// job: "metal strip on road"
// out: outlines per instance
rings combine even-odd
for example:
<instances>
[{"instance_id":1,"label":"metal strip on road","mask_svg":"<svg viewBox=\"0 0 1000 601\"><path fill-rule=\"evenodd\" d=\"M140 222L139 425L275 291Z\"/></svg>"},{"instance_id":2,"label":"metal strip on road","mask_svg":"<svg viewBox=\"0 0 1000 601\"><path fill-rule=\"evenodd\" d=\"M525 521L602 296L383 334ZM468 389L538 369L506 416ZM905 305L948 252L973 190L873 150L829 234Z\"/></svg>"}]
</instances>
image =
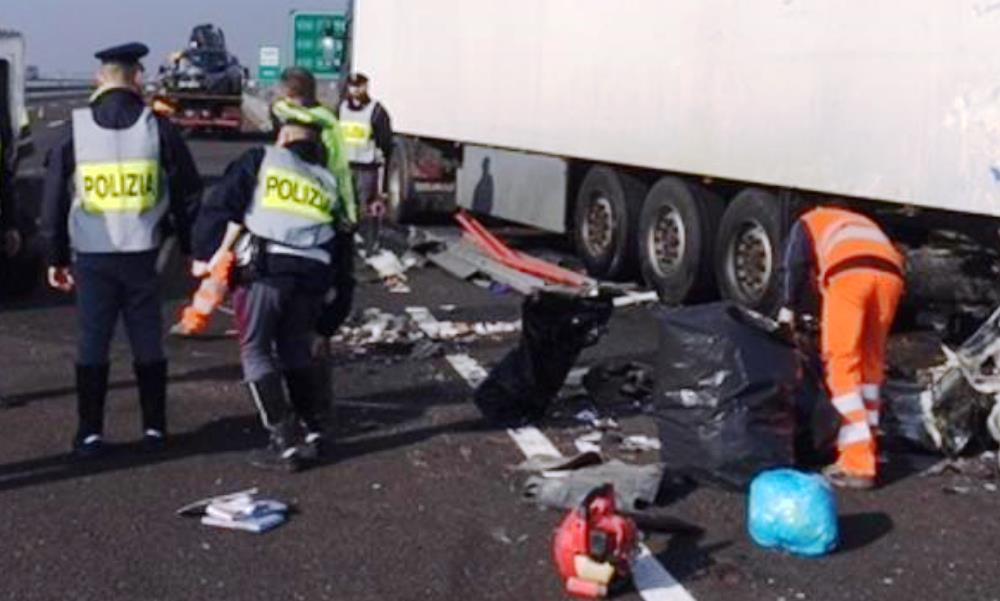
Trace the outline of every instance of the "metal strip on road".
<instances>
[{"instance_id":1,"label":"metal strip on road","mask_svg":"<svg viewBox=\"0 0 1000 601\"><path fill-rule=\"evenodd\" d=\"M646 601L695 601L694 597L677 581L655 557L645 544L639 543L639 553L632 564L633 580L638 593ZM562 454L540 430L532 426L508 430L508 433L526 457L542 455L562 458ZM467 354L455 354L446 356L446 360L459 375L474 389L485 379L487 372L474 358ZM429 311L420 314L423 321L428 319Z\"/></svg>"}]
</instances>

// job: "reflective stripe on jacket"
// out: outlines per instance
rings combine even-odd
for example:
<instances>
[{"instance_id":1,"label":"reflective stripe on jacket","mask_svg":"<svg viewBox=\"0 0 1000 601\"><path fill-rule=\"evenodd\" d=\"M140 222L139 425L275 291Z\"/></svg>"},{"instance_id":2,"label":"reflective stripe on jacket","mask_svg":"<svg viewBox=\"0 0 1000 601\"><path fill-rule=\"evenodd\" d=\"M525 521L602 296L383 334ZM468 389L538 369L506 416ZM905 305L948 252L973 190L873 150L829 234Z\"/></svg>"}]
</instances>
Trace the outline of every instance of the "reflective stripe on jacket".
<instances>
[{"instance_id":1,"label":"reflective stripe on jacket","mask_svg":"<svg viewBox=\"0 0 1000 601\"><path fill-rule=\"evenodd\" d=\"M842 209L832 208L817 208L806 213L801 218L814 244L819 282L821 287L825 284L827 277L831 270L851 260L866 258L882 260L896 268L901 275L905 270L904 258L893 246L890 240L874 221L862 215Z\"/></svg>"}]
</instances>

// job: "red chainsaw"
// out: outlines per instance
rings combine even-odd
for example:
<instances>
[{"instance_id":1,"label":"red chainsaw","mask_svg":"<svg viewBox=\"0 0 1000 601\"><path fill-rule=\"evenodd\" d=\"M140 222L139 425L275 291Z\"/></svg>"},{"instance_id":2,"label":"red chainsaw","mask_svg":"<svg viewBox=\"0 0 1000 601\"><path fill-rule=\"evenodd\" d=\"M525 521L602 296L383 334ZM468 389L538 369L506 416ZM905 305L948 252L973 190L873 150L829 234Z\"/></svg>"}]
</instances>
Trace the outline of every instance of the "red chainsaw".
<instances>
[{"instance_id":1,"label":"red chainsaw","mask_svg":"<svg viewBox=\"0 0 1000 601\"><path fill-rule=\"evenodd\" d=\"M562 521L555 534L553 550L557 568L565 584L567 592L573 596L592 599L605 598L612 584L630 577L630 563L637 550L637 527L632 519L620 515L617 511L613 486L607 483L590 491L577 509L573 509Z\"/></svg>"}]
</instances>

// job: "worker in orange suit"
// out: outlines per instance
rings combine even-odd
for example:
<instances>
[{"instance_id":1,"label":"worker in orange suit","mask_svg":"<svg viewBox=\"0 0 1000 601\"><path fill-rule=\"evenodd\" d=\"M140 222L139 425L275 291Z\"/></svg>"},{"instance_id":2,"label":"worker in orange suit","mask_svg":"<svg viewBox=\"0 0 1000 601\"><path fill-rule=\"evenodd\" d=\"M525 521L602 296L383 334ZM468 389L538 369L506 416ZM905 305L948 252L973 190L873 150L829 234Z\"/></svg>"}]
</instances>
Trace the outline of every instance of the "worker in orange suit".
<instances>
[{"instance_id":1,"label":"worker in orange suit","mask_svg":"<svg viewBox=\"0 0 1000 601\"><path fill-rule=\"evenodd\" d=\"M868 489L875 487L877 475L877 431L881 406L880 390L884 380L887 339L904 289L905 260L878 225L867 217L847 209L822 207L809 210L797 220L789 236L784 259L783 306L779 313L779 323L794 327L797 314L807 312L810 303L820 302L821 347L827 385L833 405L842 418L837 444L838 460L823 471L832 485L845 488Z\"/></svg>"}]
</instances>

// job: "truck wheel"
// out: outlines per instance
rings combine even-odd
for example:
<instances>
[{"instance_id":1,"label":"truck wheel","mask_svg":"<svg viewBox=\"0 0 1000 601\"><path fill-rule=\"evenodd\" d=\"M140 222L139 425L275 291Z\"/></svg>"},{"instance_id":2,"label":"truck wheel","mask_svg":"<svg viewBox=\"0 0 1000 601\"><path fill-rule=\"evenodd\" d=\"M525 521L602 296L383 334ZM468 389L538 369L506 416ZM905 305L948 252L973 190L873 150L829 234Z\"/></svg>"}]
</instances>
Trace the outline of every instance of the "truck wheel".
<instances>
[{"instance_id":1,"label":"truck wheel","mask_svg":"<svg viewBox=\"0 0 1000 601\"><path fill-rule=\"evenodd\" d=\"M581 184L575 205L573 226L575 246L589 273L597 278L618 279L626 277L634 267L639 214L647 189L642 181L630 175L605 166L595 166L590 169Z\"/></svg>"},{"instance_id":2,"label":"truck wheel","mask_svg":"<svg viewBox=\"0 0 1000 601\"><path fill-rule=\"evenodd\" d=\"M657 291L663 302L675 304L690 300L700 300L708 297L714 292L715 284L713 259L715 236L724 208L722 199L699 185L672 177L663 177L651 188L645 200L639 222L639 260L644 281Z\"/></svg>"},{"instance_id":3,"label":"truck wheel","mask_svg":"<svg viewBox=\"0 0 1000 601\"><path fill-rule=\"evenodd\" d=\"M410 152L409 145L406 140L397 138L394 142L392 155L386 167L388 171L386 197L386 207L387 219L393 223L405 223L412 220L418 211L416 205L417 201L410 172Z\"/></svg>"},{"instance_id":4,"label":"truck wheel","mask_svg":"<svg viewBox=\"0 0 1000 601\"><path fill-rule=\"evenodd\" d=\"M770 312L776 308L778 292L778 273L781 260L784 235L782 224L781 204L774 194L760 189L748 188L738 193L724 213L717 238L715 262L716 275L721 296L762 312Z\"/></svg>"}]
</instances>

